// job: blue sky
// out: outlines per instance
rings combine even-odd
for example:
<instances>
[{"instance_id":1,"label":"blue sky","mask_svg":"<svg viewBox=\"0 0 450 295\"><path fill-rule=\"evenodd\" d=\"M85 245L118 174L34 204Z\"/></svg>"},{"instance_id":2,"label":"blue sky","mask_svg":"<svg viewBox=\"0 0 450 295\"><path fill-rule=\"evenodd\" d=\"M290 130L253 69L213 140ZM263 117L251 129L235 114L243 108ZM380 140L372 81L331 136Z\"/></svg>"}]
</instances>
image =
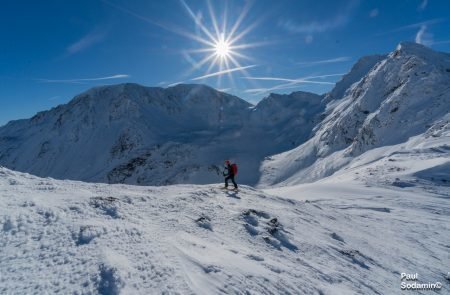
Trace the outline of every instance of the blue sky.
<instances>
[{"instance_id":1,"label":"blue sky","mask_svg":"<svg viewBox=\"0 0 450 295\"><path fill-rule=\"evenodd\" d=\"M128 82L165 87L178 83L203 83L228 92L255 103L271 92L284 93L300 90L322 93L329 91L342 74L348 72L354 62L364 55L391 52L400 41L411 41L424 44L436 50L450 52L450 2L443 0L363 1L354 0L332 1L268 0L246 1L167 0L163 1L86 0L70 1L24 1L3 1L0 16L0 126L10 120L30 117L37 112L67 102L76 95L94 86ZM218 56L215 50L220 39L238 39L231 44L225 44L234 52ZM210 56L204 64L200 62Z\"/></svg>"}]
</instances>

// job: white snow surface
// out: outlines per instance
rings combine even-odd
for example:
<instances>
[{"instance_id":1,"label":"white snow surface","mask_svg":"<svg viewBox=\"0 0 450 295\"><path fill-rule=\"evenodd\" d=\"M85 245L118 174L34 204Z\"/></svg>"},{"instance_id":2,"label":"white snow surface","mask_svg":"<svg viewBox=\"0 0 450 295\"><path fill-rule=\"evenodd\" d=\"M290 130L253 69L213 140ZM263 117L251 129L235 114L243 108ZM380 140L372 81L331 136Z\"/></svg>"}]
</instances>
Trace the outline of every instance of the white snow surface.
<instances>
[{"instance_id":1,"label":"white snow surface","mask_svg":"<svg viewBox=\"0 0 450 295\"><path fill-rule=\"evenodd\" d=\"M384 148L376 149L355 160L348 168L314 183L274 188L263 191L244 186L237 192L220 189L221 184L154 187L88 183L39 177L0 168L0 292L4 294L241 294L398 294L400 290L400 273L419 273L419 282L442 282L443 289L435 294L447 294L450 289L450 281L446 279L450 258L450 172L449 145L445 138L437 136L427 143L422 142L422 151L416 150L421 145L410 143L392 147L390 153ZM410 294L430 294L434 291L415 291Z\"/></svg>"},{"instance_id":2,"label":"white snow surface","mask_svg":"<svg viewBox=\"0 0 450 295\"><path fill-rule=\"evenodd\" d=\"M349 90L352 85L360 80L379 62L386 58L386 55L369 55L361 58L355 63L349 73L343 76L341 80L337 82L331 91L327 93L324 99L326 102L330 102L334 100L338 100L342 98L347 90Z\"/></svg>"}]
</instances>

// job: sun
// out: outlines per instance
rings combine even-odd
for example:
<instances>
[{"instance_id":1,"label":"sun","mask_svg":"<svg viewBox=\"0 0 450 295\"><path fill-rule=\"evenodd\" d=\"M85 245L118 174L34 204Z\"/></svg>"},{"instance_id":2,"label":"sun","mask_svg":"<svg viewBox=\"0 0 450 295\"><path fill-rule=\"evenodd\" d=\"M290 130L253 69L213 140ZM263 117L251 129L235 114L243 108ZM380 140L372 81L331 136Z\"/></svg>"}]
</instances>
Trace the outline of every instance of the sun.
<instances>
[{"instance_id":1,"label":"sun","mask_svg":"<svg viewBox=\"0 0 450 295\"><path fill-rule=\"evenodd\" d=\"M216 42L214 47L215 51L215 54L219 57L223 59L229 57L231 48L230 44L225 40L222 38L217 42Z\"/></svg>"},{"instance_id":2,"label":"sun","mask_svg":"<svg viewBox=\"0 0 450 295\"><path fill-rule=\"evenodd\" d=\"M219 86L222 76L227 75L232 83L234 84L232 73L236 72L240 72L245 76L249 76L246 70L256 66L255 64L248 64L249 60L253 63L254 58L243 53L253 47L264 45L263 42L251 43L243 43L244 37L255 28L260 19L245 25L247 16L250 10L252 1L247 1L241 9L241 13L236 15L236 19L230 20L227 16L227 2L223 2L225 4L223 17L217 17L211 0L206 1L209 13L209 21L203 17L203 13L195 13L188 5L185 0L180 0L190 17L194 20L196 27L195 34L190 32L184 31L183 35L197 42L197 48L188 50L183 50L182 53L185 58L192 65L191 69L184 75L186 76L199 69L206 70L202 76L192 78L193 81L202 80L213 77L217 77ZM240 63L244 60L244 64Z\"/></svg>"},{"instance_id":3,"label":"sun","mask_svg":"<svg viewBox=\"0 0 450 295\"><path fill-rule=\"evenodd\" d=\"M252 17L249 13L251 9L253 1L245 1L232 9L239 8L240 14L234 14L229 18L227 1L218 1L206 0L209 17L200 9L195 13L187 3L187 0L180 0L182 5L195 24L195 32L189 32L184 29L176 30L176 32L192 40L195 48L181 50L182 57L192 66L183 73L183 77L190 77L194 72L203 71L203 74L197 77L189 78L190 81L202 81L213 77L217 78L217 87L221 87L221 80L224 76L229 79L225 82L232 87L236 86L234 79L235 73L239 73L244 77L250 76L247 70L258 66L253 55L248 55L252 48L266 45L267 41L251 42L253 43L245 42L246 36L255 29L262 19ZM217 16L215 12L217 10L223 11L223 16ZM222 6L214 8L213 3L219 5L223 4Z\"/></svg>"}]
</instances>

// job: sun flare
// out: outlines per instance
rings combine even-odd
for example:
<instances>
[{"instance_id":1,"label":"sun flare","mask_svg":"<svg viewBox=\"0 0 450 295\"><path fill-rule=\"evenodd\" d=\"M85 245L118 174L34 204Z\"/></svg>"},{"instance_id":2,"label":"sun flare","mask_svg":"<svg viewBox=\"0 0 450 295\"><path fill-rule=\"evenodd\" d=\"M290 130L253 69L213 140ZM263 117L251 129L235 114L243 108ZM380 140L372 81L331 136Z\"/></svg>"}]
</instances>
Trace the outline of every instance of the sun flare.
<instances>
[{"instance_id":1,"label":"sun flare","mask_svg":"<svg viewBox=\"0 0 450 295\"><path fill-rule=\"evenodd\" d=\"M230 44L226 41L222 39L215 43L215 54L221 58L226 58L229 56L230 52Z\"/></svg>"},{"instance_id":2,"label":"sun flare","mask_svg":"<svg viewBox=\"0 0 450 295\"><path fill-rule=\"evenodd\" d=\"M256 65L241 64L241 60L253 61L253 59L243 53L246 49L262 45L258 43L244 43L243 40L246 35L256 27L258 20L252 23L244 25L247 15L251 7L251 1L247 2L242 8L240 13L233 22L228 19L227 8L223 9L224 13L222 17L217 17L213 9L212 1L207 1L209 16L209 21L202 16L202 14L196 13L189 7L185 0L180 0L183 6L194 21L196 25L196 34L188 33L186 36L198 42L199 48L183 51L188 61L193 65L190 72L207 67L206 72L201 76L193 79L197 80L212 77L218 77L218 85L222 76L226 74L234 85L232 73L237 71L241 72L244 76L248 76L246 70ZM198 60L192 55L197 53L204 56Z\"/></svg>"}]
</instances>

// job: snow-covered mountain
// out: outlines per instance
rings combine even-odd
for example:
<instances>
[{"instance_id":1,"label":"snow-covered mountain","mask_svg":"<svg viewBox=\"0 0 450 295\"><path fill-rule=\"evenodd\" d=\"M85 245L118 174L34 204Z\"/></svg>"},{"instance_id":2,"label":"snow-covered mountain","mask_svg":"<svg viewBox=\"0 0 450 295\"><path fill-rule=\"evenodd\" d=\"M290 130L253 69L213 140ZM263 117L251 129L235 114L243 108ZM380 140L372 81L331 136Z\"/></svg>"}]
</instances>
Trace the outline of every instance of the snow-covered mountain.
<instances>
[{"instance_id":1,"label":"snow-covered mountain","mask_svg":"<svg viewBox=\"0 0 450 295\"><path fill-rule=\"evenodd\" d=\"M239 98L202 85L179 85L165 89L145 87L135 84L124 84L94 88L76 97L69 103L38 114L28 120L13 121L0 128L0 164L15 170L53 178L101 182L156 185L180 183L213 183L221 180L221 164L225 158L235 160L240 166L239 181L245 184L266 186L315 181L331 174L346 166L356 157L374 148L399 144L439 124L450 110L450 54L437 52L418 44L405 42L399 45L396 50L387 55L374 55L361 58L334 88L331 92L323 96L302 92L295 92L288 95L271 94L254 106Z\"/></svg>"},{"instance_id":2,"label":"snow-covered mountain","mask_svg":"<svg viewBox=\"0 0 450 295\"><path fill-rule=\"evenodd\" d=\"M379 56L359 61L366 65L357 68L355 73L350 72L325 99L328 103L324 120L314 130L314 136L303 144L289 151L269 158L262 166L262 178L260 182L262 186L294 184L313 181L328 176L349 164L357 157L374 148L395 145L405 142L411 137L420 135L448 124L450 109L450 54L436 52L422 45L411 43L401 43L395 51L384 57ZM343 92L341 87L343 82L350 87ZM369 70L364 76L361 69Z\"/></svg>"},{"instance_id":3,"label":"snow-covered mountain","mask_svg":"<svg viewBox=\"0 0 450 295\"><path fill-rule=\"evenodd\" d=\"M27 172L40 176L49 176L61 179L137 184L206 183L217 182L221 177L220 167L224 159L235 159L240 165L240 182L253 184L259 179L258 167L265 156L291 149L309 138L317 116L324 109L319 95L300 92L289 95L270 95L255 107L243 100L203 85L179 85L165 89L145 87L135 84L123 84L94 88L77 96L69 103L38 114L28 120L13 121L0 128L0 164L15 170Z\"/></svg>"},{"instance_id":4,"label":"snow-covered mountain","mask_svg":"<svg viewBox=\"0 0 450 295\"><path fill-rule=\"evenodd\" d=\"M343 76L341 80L337 82L333 89L328 93L326 95L324 101L328 103L332 101L339 101L339 99L343 98L345 93L352 85L360 80L379 62L386 58L387 55L369 55L361 58L354 64L349 73Z\"/></svg>"}]
</instances>

